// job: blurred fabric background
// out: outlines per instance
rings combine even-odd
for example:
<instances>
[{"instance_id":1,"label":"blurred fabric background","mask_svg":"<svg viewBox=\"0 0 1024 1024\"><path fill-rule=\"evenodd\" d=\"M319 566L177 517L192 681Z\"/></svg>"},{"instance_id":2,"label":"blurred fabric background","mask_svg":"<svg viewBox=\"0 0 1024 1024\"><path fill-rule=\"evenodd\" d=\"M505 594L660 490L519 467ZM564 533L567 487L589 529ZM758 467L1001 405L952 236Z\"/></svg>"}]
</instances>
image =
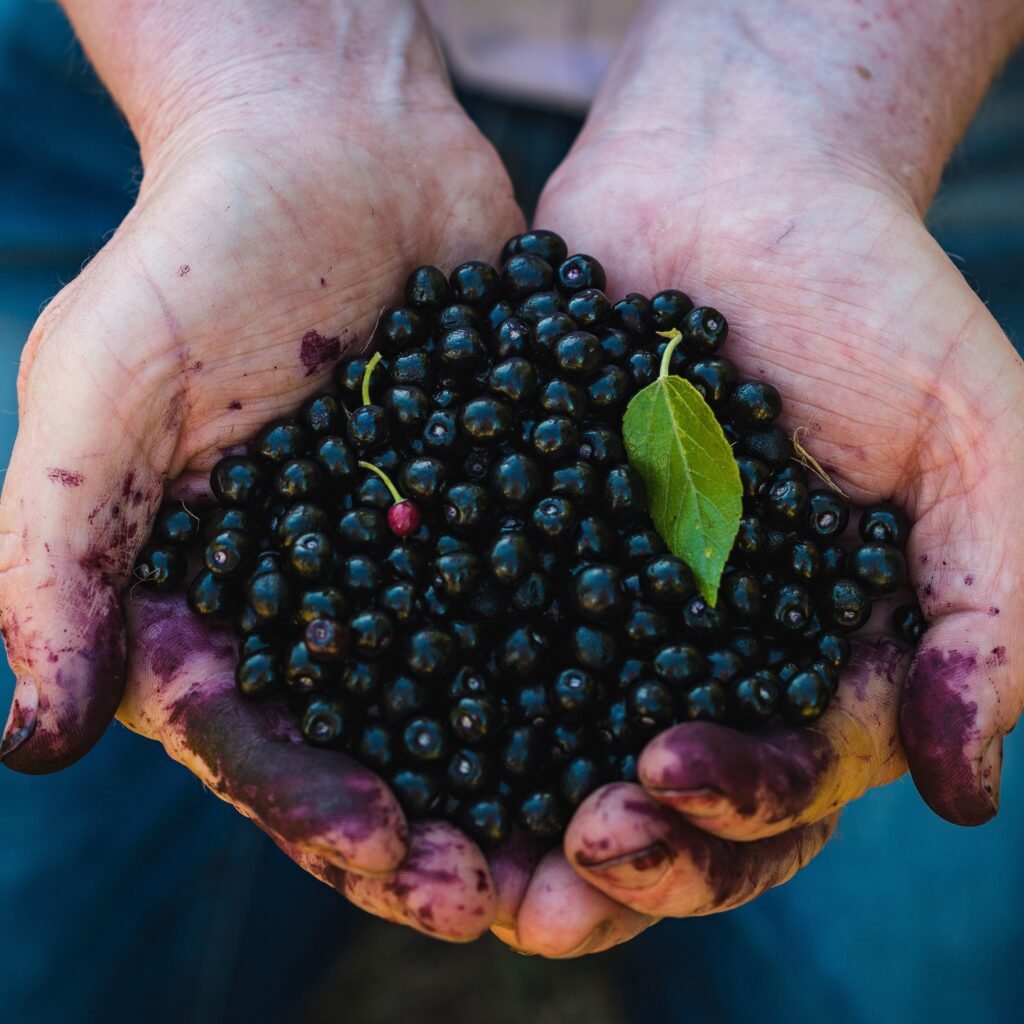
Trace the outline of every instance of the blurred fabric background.
<instances>
[{"instance_id":1,"label":"blurred fabric background","mask_svg":"<svg viewBox=\"0 0 1024 1024\"><path fill-rule=\"evenodd\" d=\"M930 815L907 780L873 793L849 809L827 850L792 882L744 909L712 918L662 923L628 946L588 961L555 963L518 957L489 938L469 947L447 947L361 915L292 865L264 838L151 745L115 724L92 756L62 775L31 779L0 770L0 1019L6 1024L122 1023L175 1024L246 1021L391 1023L412 1013L422 1024L703 1021L827 1019L834 1024L887 1020L943 1022L1020 1020L1024 979L1019 967L1024 899L1024 757L1014 737L1007 740L1002 814L980 830L959 830ZM128 210L137 180L137 155L129 134L84 60L58 8L43 0L0 0L0 455L4 466L16 431L15 381L20 348L41 306L90 258ZM999 81L950 167L930 220L938 239L1018 344L1024 341L1024 62L1020 55ZM505 102L478 89L461 95L469 110L505 158L527 210L579 128L575 115ZM6 709L14 682L2 667L0 705Z\"/></svg>"}]
</instances>

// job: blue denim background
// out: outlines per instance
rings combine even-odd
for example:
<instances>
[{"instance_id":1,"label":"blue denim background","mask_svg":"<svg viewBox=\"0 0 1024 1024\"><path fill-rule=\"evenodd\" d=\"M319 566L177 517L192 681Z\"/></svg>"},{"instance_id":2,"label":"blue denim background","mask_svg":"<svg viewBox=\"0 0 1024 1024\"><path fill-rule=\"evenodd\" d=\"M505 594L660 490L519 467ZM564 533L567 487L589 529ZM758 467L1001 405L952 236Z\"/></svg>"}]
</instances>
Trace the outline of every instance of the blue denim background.
<instances>
[{"instance_id":1,"label":"blue denim background","mask_svg":"<svg viewBox=\"0 0 1024 1024\"><path fill-rule=\"evenodd\" d=\"M170 1024L282 1020L313 987L321 967L359 933L360 915L292 865L260 834L150 744L114 725L92 755L62 775L34 779L0 772L0 1018L6 1024L77 1024L83 1022ZM707 919L665 922L628 946L603 956L602 967L617 977L629 1019L727 1023L755 1017L761 1022L825 1018L834 1024L874 1021L1017 1021L1024 1011L1021 908L1024 904L1024 762L1013 738L1008 741L1001 816L982 830L959 830L931 816L906 780L872 793L849 810L827 850L791 883L736 912ZM57 8L30 0L0 0L0 457L5 465L16 427L15 378L20 349L40 307L92 255L130 206L137 159L132 140L82 58ZM1003 76L951 167L931 218L938 237L1019 344L1024 335L1024 60ZM506 156L527 206L576 132L572 119L516 109L478 97L463 97L472 114ZM0 707L6 707L14 683L5 667L0 670Z\"/></svg>"}]
</instances>

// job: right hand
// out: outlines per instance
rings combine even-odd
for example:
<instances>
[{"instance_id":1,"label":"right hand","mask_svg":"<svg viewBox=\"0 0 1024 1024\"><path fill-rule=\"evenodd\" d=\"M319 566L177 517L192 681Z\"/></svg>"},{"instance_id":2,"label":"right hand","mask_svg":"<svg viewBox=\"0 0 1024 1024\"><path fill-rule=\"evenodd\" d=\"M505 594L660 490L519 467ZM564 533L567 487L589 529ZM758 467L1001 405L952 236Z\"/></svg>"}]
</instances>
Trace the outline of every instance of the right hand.
<instances>
[{"instance_id":1,"label":"right hand","mask_svg":"<svg viewBox=\"0 0 1024 1024\"><path fill-rule=\"evenodd\" d=\"M0 625L18 684L0 755L8 767L33 774L71 765L97 741L118 709L125 725L156 740L306 866L358 876L390 874L388 916L403 918L406 904L433 909L434 930L452 939L474 935L489 925L495 896L480 851L446 825L408 829L393 796L377 777L344 758L320 756L273 712L235 700L231 678L234 656L227 635L192 618L181 597L159 599L129 590L134 562L169 482L203 481L222 452L324 386L338 357L364 344L381 308L393 300L410 268L425 261L449 266L470 258L493 259L503 240L523 227L510 184L496 156L453 101L431 39L414 22L395 32L409 52L384 54L371 75L364 62L330 79L333 56L319 70L298 59L286 87L267 88L257 62L198 74L203 100L187 115L158 104L164 123L148 125L157 141L143 147L145 171L136 205L108 243L46 309L28 338L18 382L20 427L0 502ZM238 94L239 66L245 68L245 95Z\"/></svg>"}]
</instances>

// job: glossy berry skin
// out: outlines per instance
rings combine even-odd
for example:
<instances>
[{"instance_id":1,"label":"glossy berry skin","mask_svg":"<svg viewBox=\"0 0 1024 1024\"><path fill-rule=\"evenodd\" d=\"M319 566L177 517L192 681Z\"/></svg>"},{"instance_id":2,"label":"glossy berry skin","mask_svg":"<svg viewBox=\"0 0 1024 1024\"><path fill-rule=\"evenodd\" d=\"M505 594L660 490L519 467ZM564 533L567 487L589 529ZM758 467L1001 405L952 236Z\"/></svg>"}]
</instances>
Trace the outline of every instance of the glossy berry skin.
<instances>
[{"instance_id":1,"label":"glossy berry skin","mask_svg":"<svg viewBox=\"0 0 1024 1024\"><path fill-rule=\"evenodd\" d=\"M486 349L479 333L471 327L456 327L442 336L438 349L441 371L462 378L478 373L486 364Z\"/></svg>"},{"instance_id":2,"label":"glossy berry skin","mask_svg":"<svg viewBox=\"0 0 1024 1024\"><path fill-rule=\"evenodd\" d=\"M157 515L154 525L154 535L168 544L183 547L193 542L198 537L200 522L199 518L185 507L183 503L163 505Z\"/></svg>"},{"instance_id":3,"label":"glossy berry skin","mask_svg":"<svg viewBox=\"0 0 1024 1024\"><path fill-rule=\"evenodd\" d=\"M586 501L595 495L598 485L598 477L594 468L584 462L576 462L554 469L551 474L551 493L563 497L577 501Z\"/></svg>"},{"instance_id":4,"label":"glossy berry skin","mask_svg":"<svg viewBox=\"0 0 1024 1024\"><path fill-rule=\"evenodd\" d=\"M745 453L760 460L773 468L780 468L788 464L794 455L793 445L788 435L778 427L772 426L745 431L739 440L739 448Z\"/></svg>"},{"instance_id":5,"label":"glossy berry skin","mask_svg":"<svg viewBox=\"0 0 1024 1024\"><path fill-rule=\"evenodd\" d=\"M507 404L491 396L475 398L464 406L459 415L459 425L471 444L488 445L497 443L504 439L512 426L513 416L511 409Z\"/></svg>"},{"instance_id":6,"label":"glossy berry skin","mask_svg":"<svg viewBox=\"0 0 1024 1024\"><path fill-rule=\"evenodd\" d=\"M482 526L490 507L488 493L482 486L468 483L454 485L448 488L445 495L442 512L446 524L452 529L458 532L471 532Z\"/></svg>"},{"instance_id":7,"label":"glossy berry skin","mask_svg":"<svg viewBox=\"0 0 1024 1024\"><path fill-rule=\"evenodd\" d=\"M515 236L506 242L501 253L501 263L503 264L514 255L521 253L527 253L538 256L552 266L556 266L567 258L568 250L565 241L555 232L544 229L537 229Z\"/></svg>"},{"instance_id":8,"label":"glossy berry skin","mask_svg":"<svg viewBox=\"0 0 1024 1024\"><path fill-rule=\"evenodd\" d=\"M785 529L794 529L804 517L809 499L806 485L801 480L776 480L770 484L764 498L765 516L769 523Z\"/></svg>"},{"instance_id":9,"label":"glossy berry skin","mask_svg":"<svg viewBox=\"0 0 1024 1024\"><path fill-rule=\"evenodd\" d=\"M601 346L596 336L586 331L575 331L563 336L555 345L554 354L555 364L560 372L570 376L577 377L589 375L600 366L602 355Z\"/></svg>"},{"instance_id":10,"label":"glossy berry skin","mask_svg":"<svg viewBox=\"0 0 1024 1024\"><path fill-rule=\"evenodd\" d=\"M658 610L642 603L634 602L630 607L623 623L623 632L626 639L636 648L642 651L648 651L662 644L667 640L669 633L668 623Z\"/></svg>"},{"instance_id":11,"label":"glossy berry skin","mask_svg":"<svg viewBox=\"0 0 1024 1024\"><path fill-rule=\"evenodd\" d=\"M378 773L387 773L395 764L394 740L391 728L384 723L372 722L364 726L355 751L360 761Z\"/></svg>"},{"instance_id":12,"label":"glossy berry skin","mask_svg":"<svg viewBox=\"0 0 1024 1024\"><path fill-rule=\"evenodd\" d=\"M679 327L683 336L683 345L687 353L695 357L707 356L712 354L724 344L728 335L728 322L720 312L711 307L697 307L688 312Z\"/></svg>"},{"instance_id":13,"label":"glossy berry skin","mask_svg":"<svg viewBox=\"0 0 1024 1024\"><path fill-rule=\"evenodd\" d=\"M416 501L427 503L437 497L446 481L446 472L444 463L440 459L430 456L421 456L405 463L400 472L398 482L401 490L407 497ZM414 532L418 525L408 532Z\"/></svg>"},{"instance_id":14,"label":"glossy berry skin","mask_svg":"<svg viewBox=\"0 0 1024 1024\"><path fill-rule=\"evenodd\" d=\"M452 635L437 627L430 626L413 633L408 639L405 650L405 664L411 673L421 679L430 680L440 678L451 664L455 654L456 645Z\"/></svg>"},{"instance_id":15,"label":"glossy berry skin","mask_svg":"<svg viewBox=\"0 0 1024 1024\"><path fill-rule=\"evenodd\" d=\"M831 695L830 687L818 673L811 670L797 672L785 685L782 700L782 711L787 720L794 724L806 724L819 718L827 708Z\"/></svg>"},{"instance_id":16,"label":"glossy berry skin","mask_svg":"<svg viewBox=\"0 0 1024 1024\"><path fill-rule=\"evenodd\" d=\"M650 300L650 313L653 331L668 331L674 328L679 328L687 314L693 309L693 304L688 295L681 291L674 289L668 289L655 294Z\"/></svg>"},{"instance_id":17,"label":"glossy berry skin","mask_svg":"<svg viewBox=\"0 0 1024 1024\"><path fill-rule=\"evenodd\" d=\"M583 756L578 756L570 761L564 768L559 781L558 794L568 807L575 808L585 800L587 796L601 785L601 770L596 760Z\"/></svg>"},{"instance_id":18,"label":"glossy berry skin","mask_svg":"<svg viewBox=\"0 0 1024 1024\"><path fill-rule=\"evenodd\" d=\"M342 660L349 651L350 639L347 627L333 619L321 618L313 620L307 624L303 636L304 642L311 657L318 661L335 662Z\"/></svg>"},{"instance_id":19,"label":"glossy berry skin","mask_svg":"<svg viewBox=\"0 0 1024 1024\"><path fill-rule=\"evenodd\" d=\"M586 416L588 409L588 400L585 391L580 387L568 381L556 378L548 382L540 392L538 405L541 411L548 416L564 416L578 423Z\"/></svg>"},{"instance_id":20,"label":"glossy berry skin","mask_svg":"<svg viewBox=\"0 0 1024 1024\"><path fill-rule=\"evenodd\" d=\"M641 515L646 509L646 496L642 479L635 469L628 465L621 465L612 469L607 475L604 490L604 500L610 516L621 521L628 521Z\"/></svg>"},{"instance_id":21,"label":"glossy berry skin","mask_svg":"<svg viewBox=\"0 0 1024 1024\"><path fill-rule=\"evenodd\" d=\"M849 506L840 496L828 491L818 491L811 494L808 499L807 518L808 526L815 535L824 539L837 538L845 529L849 519Z\"/></svg>"},{"instance_id":22,"label":"glossy berry skin","mask_svg":"<svg viewBox=\"0 0 1024 1024\"><path fill-rule=\"evenodd\" d=\"M409 500L403 500L392 505L388 510L386 518L388 527L393 535L399 538L405 538L416 532L421 523L421 515L417 506Z\"/></svg>"},{"instance_id":23,"label":"glossy berry skin","mask_svg":"<svg viewBox=\"0 0 1024 1024\"><path fill-rule=\"evenodd\" d=\"M449 750L449 741L446 729L440 721L427 717L417 717L408 722L402 731L401 748L403 755L411 761L419 763L428 763L441 761L447 757Z\"/></svg>"},{"instance_id":24,"label":"glossy berry skin","mask_svg":"<svg viewBox=\"0 0 1024 1024\"><path fill-rule=\"evenodd\" d=\"M271 695L280 690L283 685L283 677L278 657L272 650L265 650L242 658L236 667L235 674L236 687L245 698L259 698Z\"/></svg>"},{"instance_id":25,"label":"glossy berry skin","mask_svg":"<svg viewBox=\"0 0 1024 1024\"><path fill-rule=\"evenodd\" d=\"M337 699L328 700L318 699L310 702L303 717L301 726L303 735L313 745L329 747L339 746L347 739L353 725L353 717L344 701Z\"/></svg>"},{"instance_id":26,"label":"glossy berry skin","mask_svg":"<svg viewBox=\"0 0 1024 1024\"><path fill-rule=\"evenodd\" d=\"M577 428L570 418L562 416L554 416L542 420L534 427L531 438L532 447L538 456L546 462L551 463L566 459L574 453L578 440Z\"/></svg>"},{"instance_id":27,"label":"glossy berry skin","mask_svg":"<svg viewBox=\"0 0 1024 1024\"><path fill-rule=\"evenodd\" d=\"M599 620L621 613L624 605L619 572L616 567L609 565L596 565L584 569L573 581L573 593L576 606L583 617L590 620Z\"/></svg>"},{"instance_id":28,"label":"glossy berry skin","mask_svg":"<svg viewBox=\"0 0 1024 1024\"><path fill-rule=\"evenodd\" d=\"M315 450L316 461L327 482L336 484L352 480L357 471L357 457L344 439L335 435L330 435L320 440Z\"/></svg>"},{"instance_id":29,"label":"glossy berry skin","mask_svg":"<svg viewBox=\"0 0 1024 1024\"><path fill-rule=\"evenodd\" d=\"M560 290L568 294L592 288L604 290L606 283L605 270L597 260L587 254L577 254L567 258L557 267L557 283Z\"/></svg>"},{"instance_id":30,"label":"glossy berry skin","mask_svg":"<svg viewBox=\"0 0 1024 1024\"><path fill-rule=\"evenodd\" d=\"M669 554L663 554L652 559L643 567L641 579L645 594L654 603L668 605L680 605L695 593L696 585L691 570L681 559Z\"/></svg>"},{"instance_id":31,"label":"glossy berry skin","mask_svg":"<svg viewBox=\"0 0 1024 1024\"><path fill-rule=\"evenodd\" d=\"M866 623L871 611L871 599L865 590L854 580L842 578L833 581L826 594L825 612L830 622L841 630L854 630Z\"/></svg>"},{"instance_id":32,"label":"glossy berry skin","mask_svg":"<svg viewBox=\"0 0 1024 1024\"><path fill-rule=\"evenodd\" d=\"M866 510L862 516L859 525L860 535L865 542L887 544L897 548L902 548L909 538L910 524L907 514L901 509L889 503L885 503Z\"/></svg>"},{"instance_id":33,"label":"glossy berry skin","mask_svg":"<svg viewBox=\"0 0 1024 1024\"><path fill-rule=\"evenodd\" d=\"M421 388L411 385L397 385L386 390L381 401L383 407L391 417L391 424L395 430L411 430L421 427L426 421L431 411L429 401L426 394Z\"/></svg>"},{"instance_id":34,"label":"glossy berry skin","mask_svg":"<svg viewBox=\"0 0 1024 1024\"><path fill-rule=\"evenodd\" d=\"M450 291L447 278L439 268L429 265L424 265L411 272L406 282L404 293L406 303L421 310L437 312L450 302Z\"/></svg>"},{"instance_id":35,"label":"glossy berry skin","mask_svg":"<svg viewBox=\"0 0 1024 1024\"><path fill-rule=\"evenodd\" d=\"M484 798L467 804L460 810L459 823L473 839L486 846L501 842L509 834L510 822L508 811L504 802L498 798Z\"/></svg>"},{"instance_id":36,"label":"glossy berry skin","mask_svg":"<svg viewBox=\"0 0 1024 1024\"><path fill-rule=\"evenodd\" d=\"M254 452L259 458L275 465L279 465L304 455L307 449L308 439L304 430L297 422L285 420L271 423L257 434L253 447ZM355 377L356 390L361 386L365 363L360 360L347 364L348 369Z\"/></svg>"},{"instance_id":37,"label":"glossy berry skin","mask_svg":"<svg viewBox=\"0 0 1024 1024\"><path fill-rule=\"evenodd\" d=\"M775 627L785 633L796 633L802 631L807 625L813 612L811 596L807 589L797 584L785 584L774 589L769 596L768 612Z\"/></svg>"},{"instance_id":38,"label":"glossy berry skin","mask_svg":"<svg viewBox=\"0 0 1024 1024\"><path fill-rule=\"evenodd\" d=\"M511 532L500 535L491 548L488 557L490 569L497 583L508 586L517 583L530 572L536 561L535 551L528 537L520 532Z\"/></svg>"},{"instance_id":39,"label":"glossy berry skin","mask_svg":"<svg viewBox=\"0 0 1024 1024\"><path fill-rule=\"evenodd\" d=\"M385 354L392 355L418 346L425 338L427 331L427 324L421 313L414 309L398 307L388 310L383 314L377 328L377 335L380 340L380 348Z\"/></svg>"},{"instance_id":40,"label":"glossy berry skin","mask_svg":"<svg viewBox=\"0 0 1024 1024\"><path fill-rule=\"evenodd\" d=\"M388 414L382 406L372 405L362 405L351 414L347 426L347 439L354 448L363 453L383 447L387 442L390 435L390 426Z\"/></svg>"},{"instance_id":41,"label":"glossy berry skin","mask_svg":"<svg viewBox=\"0 0 1024 1024\"><path fill-rule=\"evenodd\" d=\"M571 638L571 653L575 660L583 667L599 675L609 673L614 669L618 652L614 637L609 633L601 629L589 626L579 626L574 631Z\"/></svg>"},{"instance_id":42,"label":"glossy berry skin","mask_svg":"<svg viewBox=\"0 0 1024 1024\"><path fill-rule=\"evenodd\" d=\"M728 360L718 357L710 357L697 360L687 366L684 372L685 379L695 386L712 408L717 408L723 405L732 393L737 383L738 375L734 365Z\"/></svg>"},{"instance_id":43,"label":"glossy berry skin","mask_svg":"<svg viewBox=\"0 0 1024 1024\"><path fill-rule=\"evenodd\" d=\"M880 596L890 593L906 583L907 579L907 570L905 558L899 550L887 544L874 542L861 545L848 558L847 570L852 578L859 582L871 596Z\"/></svg>"},{"instance_id":44,"label":"glossy berry skin","mask_svg":"<svg viewBox=\"0 0 1024 1024\"><path fill-rule=\"evenodd\" d=\"M382 612L369 610L358 614L350 618L347 624L350 637L351 650L356 657L369 659L382 656L390 647L394 636L394 628L390 617Z\"/></svg>"},{"instance_id":45,"label":"glossy berry skin","mask_svg":"<svg viewBox=\"0 0 1024 1024\"><path fill-rule=\"evenodd\" d=\"M728 692L719 681L708 681L695 686L682 700L682 716L689 721L702 721L723 722L728 712L729 702Z\"/></svg>"},{"instance_id":46,"label":"glossy berry skin","mask_svg":"<svg viewBox=\"0 0 1024 1024\"><path fill-rule=\"evenodd\" d=\"M567 313L583 328L589 328L599 324L607 318L611 311L611 304L604 292L596 288L587 288L576 292L570 297L567 303Z\"/></svg>"},{"instance_id":47,"label":"glossy berry skin","mask_svg":"<svg viewBox=\"0 0 1024 1024\"><path fill-rule=\"evenodd\" d=\"M488 388L495 396L514 405L519 405L529 401L537 391L537 373L534 365L525 358L515 357L501 362L491 370L488 379Z\"/></svg>"},{"instance_id":48,"label":"glossy berry skin","mask_svg":"<svg viewBox=\"0 0 1024 1024\"><path fill-rule=\"evenodd\" d=\"M568 816L556 794L548 791L537 791L531 793L523 799L519 809L519 822L527 832L539 838L549 838L559 834L567 822Z\"/></svg>"},{"instance_id":49,"label":"glossy berry skin","mask_svg":"<svg viewBox=\"0 0 1024 1024\"><path fill-rule=\"evenodd\" d=\"M264 482L262 468L255 459L242 456L230 456L220 460L213 468L210 479L211 488L215 496L226 505L247 506L253 504L263 496Z\"/></svg>"},{"instance_id":50,"label":"glossy berry skin","mask_svg":"<svg viewBox=\"0 0 1024 1024\"><path fill-rule=\"evenodd\" d=\"M178 546L168 543L151 543L140 552L136 560L134 574L136 579L155 592L171 592L177 589L185 579L187 571L187 563L184 555Z\"/></svg>"},{"instance_id":51,"label":"glossy berry skin","mask_svg":"<svg viewBox=\"0 0 1024 1024\"><path fill-rule=\"evenodd\" d=\"M628 704L631 715L636 722L650 729L661 729L667 727L672 722L675 701L672 691L662 683L651 681L643 681L633 687L628 696Z\"/></svg>"},{"instance_id":52,"label":"glossy berry skin","mask_svg":"<svg viewBox=\"0 0 1024 1024\"><path fill-rule=\"evenodd\" d=\"M404 769L395 773L388 779L389 785L402 807L408 814L418 817L426 816L439 805L441 797L441 788L439 779L434 775L425 771L409 769Z\"/></svg>"},{"instance_id":53,"label":"glossy berry skin","mask_svg":"<svg viewBox=\"0 0 1024 1024\"><path fill-rule=\"evenodd\" d=\"M552 543L568 537L576 525L577 519L575 508L568 499L557 496L549 496L540 500L532 511L530 519L531 526L540 539Z\"/></svg>"},{"instance_id":54,"label":"glossy berry skin","mask_svg":"<svg viewBox=\"0 0 1024 1024\"><path fill-rule=\"evenodd\" d=\"M779 709L780 695L780 684L776 675L770 669L762 669L752 674L738 679L734 684L732 690L733 703L741 720L750 724L755 724L768 721Z\"/></svg>"},{"instance_id":55,"label":"glossy berry skin","mask_svg":"<svg viewBox=\"0 0 1024 1024\"><path fill-rule=\"evenodd\" d=\"M203 569L193 580L188 589L188 602L191 609L199 615L210 617L223 617L231 613L237 605L237 596L231 580L210 573L208 569Z\"/></svg>"},{"instance_id":56,"label":"glossy berry skin","mask_svg":"<svg viewBox=\"0 0 1024 1024\"><path fill-rule=\"evenodd\" d=\"M891 620L894 629L905 642L912 646L917 645L927 628L927 622L919 605L915 604L905 604L897 607L892 613Z\"/></svg>"},{"instance_id":57,"label":"glossy berry skin","mask_svg":"<svg viewBox=\"0 0 1024 1024\"><path fill-rule=\"evenodd\" d=\"M540 256L527 252L521 252L512 256L503 264L500 274L501 285L505 293L514 301L521 300L534 293L547 291L551 288L554 280L554 273L550 264Z\"/></svg>"},{"instance_id":58,"label":"glossy berry skin","mask_svg":"<svg viewBox=\"0 0 1024 1024\"><path fill-rule=\"evenodd\" d=\"M762 381L745 381L736 387L729 402L729 412L732 419L743 428L749 429L769 426L781 412L782 402L779 393L772 385Z\"/></svg>"},{"instance_id":59,"label":"glossy berry skin","mask_svg":"<svg viewBox=\"0 0 1024 1024\"><path fill-rule=\"evenodd\" d=\"M479 261L469 261L456 267L449 276L449 285L455 301L477 306L487 305L497 300L500 283L497 271L489 264Z\"/></svg>"}]
</instances>

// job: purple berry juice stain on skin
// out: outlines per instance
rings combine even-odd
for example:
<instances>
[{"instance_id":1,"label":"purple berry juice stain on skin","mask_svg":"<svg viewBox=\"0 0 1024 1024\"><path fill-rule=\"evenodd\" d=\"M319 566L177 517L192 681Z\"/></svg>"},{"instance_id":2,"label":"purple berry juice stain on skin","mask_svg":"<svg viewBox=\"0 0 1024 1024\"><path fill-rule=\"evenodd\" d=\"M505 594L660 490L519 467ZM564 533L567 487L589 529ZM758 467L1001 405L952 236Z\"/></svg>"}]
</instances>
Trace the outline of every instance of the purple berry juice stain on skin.
<instances>
[{"instance_id":1,"label":"purple berry juice stain on skin","mask_svg":"<svg viewBox=\"0 0 1024 1024\"><path fill-rule=\"evenodd\" d=\"M993 799L980 791L975 764L966 751L977 738L977 703L968 697L976 685L979 669L977 652L970 650L941 650L932 648L921 652L913 661L906 680L900 712L901 735L915 783L925 801L940 815L959 824L981 824L995 815L996 809Z\"/></svg>"},{"instance_id":2,"label":"purple berry juice stain on skin","mask_svg":"<svg viewBox=\"0 0 1024 1024\"><path fill-rule=\"evenodd\" d=\"M309 377L314 375L339 359L341 354L341 345L339 336L325 337L315 330L309 330L302 337L300 349L300 359L306 370L305 376Z\"/></svg>"},{"instance_id":3,"label":"purple berry juice stain on skin","mask_svg":"<svg viewBox=\"0 0 1024 1024\"><path fill-rule=\"evenodd\" d=\"M54 467L47 470L47 478L51 481L66 487L74 488L80 486L84 481L84 476L81 472L73 471L58 467Z\"/></svg>"}]
</instances>

